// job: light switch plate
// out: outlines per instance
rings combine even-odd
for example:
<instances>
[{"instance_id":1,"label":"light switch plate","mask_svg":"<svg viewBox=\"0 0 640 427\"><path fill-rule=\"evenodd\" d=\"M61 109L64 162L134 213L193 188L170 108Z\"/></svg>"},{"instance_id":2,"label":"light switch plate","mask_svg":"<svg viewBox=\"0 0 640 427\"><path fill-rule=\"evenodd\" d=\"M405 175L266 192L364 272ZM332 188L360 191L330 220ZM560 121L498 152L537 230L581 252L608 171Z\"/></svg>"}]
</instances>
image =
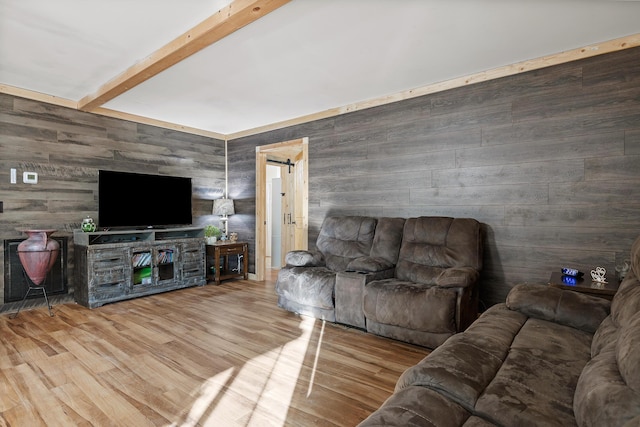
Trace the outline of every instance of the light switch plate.
<instances>
[{"instance_id":1,"label":"light switch plate","mask_svg":"<svg viewBox=\"0 0 640 427\"><path fill-rule=\"evenodd\" d=\"M10 183L12 184L16 184L17 182L17 172L15 168L11 168L10 171Z\"/></svg>"},{"instance_id":2,"label":"light switch plate","mask_svg":"<svg viewBox=\"0 0 640 427\"><path fill-rule=\"evenodd\" d=\"M29 172L25 171L24 173L23 171L23 183L33 184L37 184L38 180L38 174L35 172Z\"/></svg>"}]
</instances>

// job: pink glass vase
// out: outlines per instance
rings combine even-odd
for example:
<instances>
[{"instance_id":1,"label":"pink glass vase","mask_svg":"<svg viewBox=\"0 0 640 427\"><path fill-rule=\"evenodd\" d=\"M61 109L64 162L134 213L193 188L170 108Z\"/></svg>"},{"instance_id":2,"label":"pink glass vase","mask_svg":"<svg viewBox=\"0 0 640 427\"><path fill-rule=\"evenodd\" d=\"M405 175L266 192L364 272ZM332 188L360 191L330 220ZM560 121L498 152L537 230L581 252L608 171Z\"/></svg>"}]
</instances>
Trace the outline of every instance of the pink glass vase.
<instances>
[{"instance_id":1,"label":"pink glass vase","mask_svg":"<svg viewBox=\"0 0 640 427\"><path fill-rule=\"evenodd\" d=\"M60 250L60 244L55 240L48 237L57 230L46 229L48 230L22 230L28 235L27 239L21 242L18 246L18 255L27 275L36 286L40 286L55 263L58 257Z\"/></svg>"}]
</instances>

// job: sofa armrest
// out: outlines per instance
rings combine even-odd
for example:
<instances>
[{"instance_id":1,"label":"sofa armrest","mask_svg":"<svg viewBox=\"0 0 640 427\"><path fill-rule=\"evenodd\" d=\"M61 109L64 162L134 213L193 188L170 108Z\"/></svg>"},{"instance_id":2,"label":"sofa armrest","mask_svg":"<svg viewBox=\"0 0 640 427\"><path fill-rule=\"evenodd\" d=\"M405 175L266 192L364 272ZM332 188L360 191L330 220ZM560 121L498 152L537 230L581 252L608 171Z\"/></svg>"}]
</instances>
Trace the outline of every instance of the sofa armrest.
<instances>
[{"instance_id":1,"label":"sofa armrest","mask_svg":"<svg viewBox=\"0 0 640 427\"><path fill-rule=\"evenodd\" d=\"M507 296L506 304L509 309L519 312L528 316L561 324L592 333L594 333L602 321L610 314L610 301L569 290L564 290L545 285L531 285L521 284L515 286Z\"/></svg>"},{"instance_id":2,"label":"sofa armrest","mask_svg":"<svg viewBox=\"0 0 640 427\"><path fill-rule=\"evenodd\" d=\"M372 273L381 272L386 270L393 269L395 265L381 257L371 257L366 256L353 259L347 266L346 271L356 272L361 273Z\"/></svg>"},{"instance_id":3,"label":"sofa armrest","mask_svg":"<svg viewBox=\"0 0 640 427\"><path fill-rule=\"evenodd\" d=\"M285 262L287 266L294 267L316 267L325 265L323 257L320 252L301 250L296 250L288 252L285 256Z\"/></svg>"},{"instance_id":4,"label":"sofa armrest","mask_svg":"<svg viewBox=\"0 0 640 427\"><path fill-rule=\"evenodd\" d=\"M442 287L466 287L474 285L479 280L479 273L476 269L469 267L451 267L443 270L436 279L436 285Z\"/></svg>"}]
</instances>

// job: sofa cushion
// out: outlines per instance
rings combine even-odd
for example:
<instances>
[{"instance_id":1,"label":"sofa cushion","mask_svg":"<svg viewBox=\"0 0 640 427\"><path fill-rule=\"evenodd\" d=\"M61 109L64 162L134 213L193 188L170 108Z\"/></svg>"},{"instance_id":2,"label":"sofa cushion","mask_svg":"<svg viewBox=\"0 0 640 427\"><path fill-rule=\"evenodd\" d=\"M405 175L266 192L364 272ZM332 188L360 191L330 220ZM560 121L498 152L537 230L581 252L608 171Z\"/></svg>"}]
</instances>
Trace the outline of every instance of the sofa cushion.
<instances>
[{"instance_id":1,"label":"sofa cushion","mask_svg":"<svg viewBox=\"0 0 640 427\"><path fill-rule=\"evenodd\" d=\"M397 263L400 248L402 240L402 235L405 219L403 218L391 218L383 217L378 219L374 238L370 254L373 257L379 258L383 259L393 266Z\"/></svg>"},{"instance_id":2,"label":"sofa cushion","mask_svg":"<svg viewBox=\"0 0 640 427\"><path fill-rule=\"evenodd\" d=\"M355 272L369 273L374 272L379 272L393 268L394 264L380 257L359 257L349 262L346 268L346 271Z\"/></svg>"},{"instance_id":3,"label":"sofa cushion","mask_svg":"<svg viewBox=\"0 0 640 427\"><path fill-rule=\"evenodd\" d=\"M634 242L631 249L630 260L630 271L620 285L612 301L611 312L613 323L617 326L624 326L640 309L640 235Z\"/></svg>"},{"instance_id":4,"label":"sofa cushion","mask_svg":"<svg viewBox=\"0 0 640 427\"><path fill-rule=\"evenodd\" d=\"M329 217L325 218L316 242L317 249L324 255L326 266L335 272L340 271L346 271L348 263L356 258L370 255L372 245L377 222L376 218L356 216L346 216L344 217Z\"/></svg>"},{"instance_id":5,"label":"sofa cushion","mask_svg":"<svg viewBox=\"0 0 640 427\"><path fill-rule=\"evenodd\" d=\"M397 326L419 331L426 331L436 333L455 333L456 291L410 282L402 281L395 279L387 279L369 283L365 287L364 295L363 310L367 319L383 324Z\"/></svg>"},{"instance_id":6,"label":"sofa cushion","mask_svg":"<svg viewBox=\"0 0 640 427\"><path fill-rule=\"evenodd\" d=\"M582 427L621 426L640 426L640 395L626 384L619 371L616 358L616 344L612 343L606 347L586 365L579 379L574 396L574 411L577 424Z\"/></svg>"},{"instance_id":7,"label":"sofa cushion","mask_svg":"<svg viewBox=\"0 0 640 427\"><path fill-rule=\"evenodd\" d=\"M635 276L632 276L625 279L613 299L611 305L611 314L615 325L621 327L628 323L635 314L640 311L640 284Z\"/></svg>"},{"instance_id":8,"label":"sofa cushion","mask_svg":"<svg viewBox=\"0 0 640 427\"><path fill-rule=\"evenodd\" d=\"M638 268L640 261L640 236L634 243L631 253L632 255L632 267L630 272L621 283L611 303L611 315L600 324L592 342L592 357L595 357L605 347L609 344L617 340L622 327L629 323L632 318L640 311L640 282L635 272Z\"/></svg>"},{"instance_id":9,"label":"sofa cushion","mask_svg":"<svg viewBox=\"0 0 640 427\"><path fill-rule=\"evenodd\" d=\"M591 346L591 356L594 357L605 347L618 339L620 329L614 324L611 316L609 316L603 320L603 321L596 331L593 338Z\"/></svg>"},{"instance_id":10,"label":"sofa cushion","mask_svg":"<svg viewBox=\"0 0 640 427\"><path fill-rule=\"evenodd\" d=\"M515 286L508 294L506 304L510 309L519 311L528 316L559 323L593 333L609 313L610 302L604 299L590 296L575 292L551 287L544 285L529 285L521 284Z\"/></svg>"},{"instance_id":11,"label":"sofa cushion","mask_svg":"<svg viewBox=\"0 0 640 427\"><path fill-rule=\"evenodd\" d=\"M479 223L475 219L463 218L435 217L408 218L404 224L402 243L399 254L396 277L401 280L427 284L434 284L445 269L452 267L470 267L479 271L482 266L482 255Z\"/></svg>"},{"instance_id":12,"label":"sofa cushion","mask_svg":"<svg viewBox=\"0 0 640 427\"><path fill-rule=\"evenodd\" d=\"M590 358L590 346L592 334L570 327L534 318L529 318L513 341L507 357L494 378L477 401L475 408L476 413L501 425L528 426L567 426L574 425L573 402L573 393L582 369Z\"/></svg>"},{"instance_id":13,"label":"sofa cushion","mask_svg":"<svg viewBox=\"0 0 640 427\"><path fill-rule=\"evenodd\" d=\"M463 427L491 427L491 426L495 427L497 425L493 423L477 416L473 415L473 416L469 417L462 426Z\"/></svg>"},{"instance_id":14,"label":"sofa cushion","mask_svg":"<svg viewBox=\"0 0 640 427\"><path fill-rule=\"evenodd\" d=\"M445 270L444 268L440 267L424 265L419 263L413 262L406 259L399 259L396 269L396 275L399 280L429 285L436 285L437 279Z\"/></svg>"},{"instance_id":15,"label":"sofa cushion","mask_svg":"<svg viewBox=\"0 0 640 427\"><path fill-rule=\"evenodd\" d=\"M441 271L435 281L436 284L441 287L452 287L461 286L466 287L475 284L478 280L480 275L479 271L469 267L453 267Z\"/></svg>"},{"instance_id":16,"label":"sofa cushion","mask_svg":"<svg viewBox=\"0 0 640 427\"><path fill-rule=\"evenodd\" d=\"M360 427L389 426L416 427L459 427L470 417L470 413L450 400L436 392L423 387L409 387L394 394L388 398L384 405L357 426ZM486 424L469 424L481 426Z\"/></svg>"},{"instance_id":17,"label":"sofa cushion","mask_svg":"<svg viewBox=\"0 0 640 427\"><path fill-rule=\"evenodd\" d=\"M632 245L630 252L630 269L633 274L631 275L636 278L640 278L640 236L638 236Z\"/></svg>"},{"instance_id":18,"label":"sofa cushion","mask_svg":"<svg viewBox=\"0 0 640 427\"><path fill-rule=\"evenodd\" d=\"M455 335L433 351L429 356L403 373L396 384L396 391L411 386L423 386L437 391L472 412L478 398L494 377L507 356L511 343L526 320L526 316L510 310L502 303L489 309L463 333Z\"/></svg>"},{"instance_id":19,"label":"sofa cushion","mask_svg":"<svg viewBox=\"0 0 640 427\"><path fill-rule=\"evenodd\" d=\"M640 397L640 351L638 351L640 348L640 312L638 312L629 323L622 327L619 337L616 344L616 360L622 377L626 384Z\"/></svg>"}]
</instances>

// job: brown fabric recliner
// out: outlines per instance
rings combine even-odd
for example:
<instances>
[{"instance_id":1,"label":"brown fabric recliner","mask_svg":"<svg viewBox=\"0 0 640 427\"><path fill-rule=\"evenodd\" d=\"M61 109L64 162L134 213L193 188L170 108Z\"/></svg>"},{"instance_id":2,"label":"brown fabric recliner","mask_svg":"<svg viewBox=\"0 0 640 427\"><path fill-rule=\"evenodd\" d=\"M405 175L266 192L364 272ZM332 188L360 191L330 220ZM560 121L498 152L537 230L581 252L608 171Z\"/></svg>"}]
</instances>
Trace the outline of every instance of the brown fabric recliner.
<instances>
[{"instance_id":1,"label":"brown fabric recliner","mask_svg":"<svg viewBox=\"0 0 640 427\"><path fill-rule=\"evenodd\" d=\"M394 277L370 282L364 288L363 309L368 332L432 348L441 344L450 336L465 329L477 317L480 273L482 266L483 248L480 223L472 218L420 217L407 219L404 226L400 251Z\"/></svg>"},{"instance_id":2,"label":"brown fabric recliner","mask_svg":"<svg viewBox=\"0 0 640 427\"><path fill-rule=\"evenodd\" d=\"M286 265L279 271L276 286L279 307L293 312L336 322L335 297L336 274L342 272L365 269L377 278L391 277L399 249L399 239L404 219L392 218L376 218L361 216L331 216L325 218L316 242L317 251L292 251L286 254L285 259ZM398 243L388 244L394 241Z\"/></svg>"}]
</instances>

